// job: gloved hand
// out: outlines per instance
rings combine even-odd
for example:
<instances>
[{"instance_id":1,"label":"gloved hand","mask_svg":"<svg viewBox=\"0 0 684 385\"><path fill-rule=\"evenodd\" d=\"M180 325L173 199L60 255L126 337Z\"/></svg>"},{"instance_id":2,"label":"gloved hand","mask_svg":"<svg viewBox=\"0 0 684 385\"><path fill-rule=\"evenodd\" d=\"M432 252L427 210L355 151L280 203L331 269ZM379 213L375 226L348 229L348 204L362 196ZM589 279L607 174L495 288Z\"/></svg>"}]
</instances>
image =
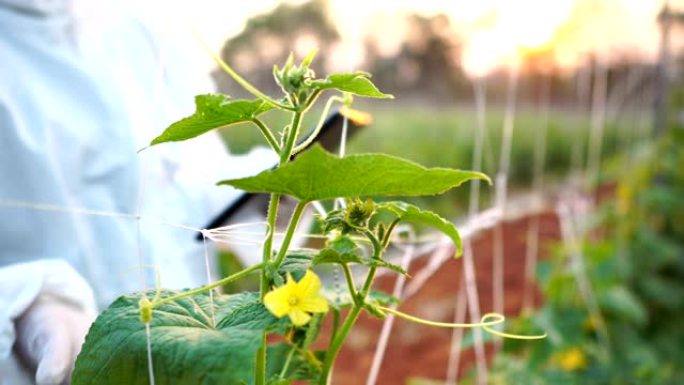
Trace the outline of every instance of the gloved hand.
<instances>
[{"instance_id":1,"label":"gloved hand","mask_svg":"<svg viewBox=\"0 0 684 385\"><path fill-rule=\"evenodd\" d=\"M23 315L16 320L16 348L24 362L31 370L35 369L35 379L36 385L68 385L76 358L93 319L92 315L85 312L78 306L58 298L48 295L42 295L29 307Z\"/></svg>"}]
</instances>

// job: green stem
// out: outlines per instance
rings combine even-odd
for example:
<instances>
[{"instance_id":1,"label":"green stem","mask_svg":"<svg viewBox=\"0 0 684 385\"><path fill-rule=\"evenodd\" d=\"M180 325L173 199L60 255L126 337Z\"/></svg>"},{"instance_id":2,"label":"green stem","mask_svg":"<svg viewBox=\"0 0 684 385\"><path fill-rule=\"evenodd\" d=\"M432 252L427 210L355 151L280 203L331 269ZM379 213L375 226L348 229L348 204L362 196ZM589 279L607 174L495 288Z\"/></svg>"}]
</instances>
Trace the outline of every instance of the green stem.
<instances>
[{"instance_id":1,"label":"green stem","mask_svg":"<svg viewBox=\"0 0 684 385\"><path fill-rule=\"evenodd\" d=\"M343 263L342 266L345 276L348 288L353 300L356 301L357 299L357 294L355 285L351 271L348 265L349 264Z\"/></svg>"},{"instance_id":2,"label":"green stem","mask_svg":"<svg viewBox=\"0 0 684 385\"><path fill-rule=\"evenodd\" d=\"M279 376L280 379L283 379L285 376L289 367L291 361L296 350L296 345L292 345L292 347L289 352L285 362Z\"/></svg>"},{"instance_id":3,"label":"green stem","mask_svg":"<svg viewBox=\"0 0 684 385\"><path fill-rule=\"evenodd\" d=\"M346 338L356 321L362 309L375 277L377 266L371 266L360 293L358 296L358 301L354 301L353 307L339 332L335 333L335 337L328 349L325 358L319 385L327 385L330 372L338 354ZM364 234L370 239L374 247L374 258L380 258L382 250L380 243L374 235L366 229L362 229Z\"/></svg>"},{"instance_id":4,"label":"green stem","mask_svg":"<svg viewBox=\"0 0 684 385\"><path fill-rule=\"evenodd\" d=\"M379 259L383 249L383 247L380 242L375 236L372 232L367 229L363 228L364 229L359 229L371 242L373 246L374 252L373 258L378 259Z\"/></svg>"},{"instance_id":5,"label":"green stem","mask_svg":"<svg viewBox=\"0 0 684 385\"><path fill-rule=\"evenodd\" d=\"M271 194L267 217L268 228L263 250L262 263L267 264L271 262L273 238L275 231L280 194ZM291 152L298 133L302 115L301 111L294 111L290 130L286 139L285 144L281 149L280 153L279 168L289 162ZM267 339L267 332L262 332L262 340L259 348L256 353L255 362L255 385L265 385L266 379L266 361ZM260 285L260 298L263 302L264 295L268 292L270 283L265 271L262 270Z\"/></svg>"},{"instance_id":6,"label":"green stem","mask_svg":"<svg viewBox=\"0 0 684 385\"><path fill-rule=\"evenodd\" d=\"M307 111L314 103L323 91L319 90L315 90L317 91L312 92L310 96L306 101L304 104L304 109L303 107L302 111Z\"/></svg>"},{"instance_id":7,"label":"green stem","mask_svg":"<svg viewBox=\"0 0 684 385\"><path fill-rule=\"evenodd\" d=\"M182 292L175 295L158 300L153 302L153 307L174 301L181 298L202 293L221 286L241 278L255 271L263 268L265 264L263 262L231 275L218 281L212 283L195 289Z\"/></svg>"},{"instance_id":8,"label":"green stem","mask_svg":"<svg viewBox=\"0 0 684 385\"><path fill-rule=\"evenodd\" d=\"M262 264L266 265L270 264L272 251L273 236L275 231L275 227L279 202L280 194L271 194L268 210L267 221L268 226L266 238L264 243L262 259ZM255 385L264 385L266 382L266 359L267 333L265 330L262 334L262 340L259 348L257 349L255 357ZM269 288L269 279L265 270L262 270L260 282L260 298L262 301Z\"/></svg>"},{"instance_id":9,"label":"green stem","mask_svg":"<svg viewBox=\"0 0 684 385\"><path fill-rule=\"evenodd\" d=\"M396 218L391 222L386 231L385 236L381 243L383 251L388 246L391 239L391 235L393 231L396 226L400 221L400 218Z\"/></svg>"},{"instance_id":10,"label":"green stem","mask_svg":"<svg viewBox=\"0 0 684 385\"><path fill-rule=\"evenodd\" d=\"M377 267L373 266L370 269L360 296L360 301L354 303L353 307L339 331L335 333L335 337L328 349L325 358L319 385L327 385L330 372L338 354L345 340L359 316L371 285L374 279Z\"/></svg>"},{"instance_id":11,"label":"green stem","mask_svg":"<svg viewBox=\"0 0 684 385\"><path fill-rule=\"evenodd\" d=\"M336 334L339 328L340 314L340 313L339 309L334 309L333 307L333 320L332 331L329 346L333 342L336 336Z\"/></svg>"},{"instance_id":12,"label":"green stem","mask_svg":"<svg viewBox=\"0 0 684 385\"><path fill-rule=\"evenodd\" d=\"M303 212L308 202L302 202L298 202L290 219L287 230L278 254L274 264L274 270L278 269L285 257L290 244L297 226L299 222Z\"/></svg>"},{"instance_id":13,"label":"green stem","mask_svg":"<svg viewBox=\"0 0 684 385\"><path fill-rule=\"evenodd\" d=\"M294 144L298 136L301 123L302 113L301 111L295 111L293 115L292 121L290 125L290 129L284 145L280 153L280 166L288 162L290 157L293 153Z\"/></svg>"},{"instance_id":14,"label":"green stem","mask_svg":"<svg viewBox=\"0 0 684 385\"><path fill-rule=\"evenodd\" d=\"M316 138L320 132L328 116L330 110L334 102L344 102L343 98L336 96L331 96L328 100L321 114L318 124L314 130L312 134L309 135L305 142L301 143L293 149L292 154L296 154L302 151L308 147Z\"/></svg>"},{"instance_id":15,"label":"green stem","mask_svg":"<svg viewBox=\"0 0 684 385\"><path fill-rule=\"evenodd\" d=\"M276 153L280 153L281 149L275 137L272 133L270 129L258 118L254 118L252 121L260 130L262 134L270 146Z\"/></svg>"},{"instance_id":16,"label":"green stem","mask_svg":"<svg viewBox=\"0 0 684 385\"><path fill-rule=\"evenodd\" d=\"M267 103L277 108L294 111L294 107L277 102L259 90L238 74L203 42L202 43L206 51L207 51L215 62L230 76L246 90L255 96L263 100Z\"/></svg>"},{"instance_id":17,"label":"green stem","mask_svg":"<svg viewBox=\"0 0 684 385\"><path fill-rule=\"evenodd\" d=\"M255 357L255 385L266 385L266 360L267 338L267 333L263 332L260 346L257 350Z\"/></svg>"}]
</instances>

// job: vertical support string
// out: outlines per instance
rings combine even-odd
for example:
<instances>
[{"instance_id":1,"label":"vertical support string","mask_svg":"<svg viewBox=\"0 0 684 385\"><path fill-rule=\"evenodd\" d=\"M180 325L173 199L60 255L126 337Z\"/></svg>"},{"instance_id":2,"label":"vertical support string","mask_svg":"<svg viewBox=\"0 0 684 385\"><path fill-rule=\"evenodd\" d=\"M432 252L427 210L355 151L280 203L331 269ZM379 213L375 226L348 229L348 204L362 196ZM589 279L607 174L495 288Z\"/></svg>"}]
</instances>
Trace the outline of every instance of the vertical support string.
<instances>
[{"instance_id":1,"label":"vertical support string","mask_svg":"<svg viewBox=\"0 0 684 385\"><path fill-rule=\"evenodd\" d=\"M211 284L213 282L210 265L209 258L207 239L207 230L203 229L201 232L203 239L204 257L206 276L207 280L207 284ZM214 291L219 289L213 289L209 291L209 299L211 311L211 315L212 327L216 325L215 316Z\"/></svg>"},{"instance_id":2,"label":"vertical support string","mask_svg":"<svg viewBox=\"0 0 684 385\"><path fill-rule=\"evenodd\" d=\"M577 131L571 135L574 139L572 144L571 159L569 174L570 183L574 185L580 178L583 168L583 161L584 155L583 153L585 129L584 115L587 111L587 107L591 92L591 83L592 69L590 65L586 65L578 68L576 75L576 107L578 111L577 116L581 117L579 122L572 128Z\"/></svg>"},{"instance_id":3,"label":"vertical support string","mask_svg":"<svg viewBox=\"0 0 684 385\"><path fill-rule=\"evenodd\" d=\"M477 126L474 133L472 168L476 171L482 170L482 155L484 136L486 128L486 87L484 78L477 78L474 82L474 89L476 109ZM470 240L466 239L464 243L463 268L463 286L472 322L480 322L481 316L473 255ZM473 330L477 373L477 385L484 385L488 384L486 360L482 331L477 328ZM469 221L474 218L479 210L480 188L480 180L473 180L470 184L470 194L468 214ZM458 347L451 347L447 373L457 373L460 360L460 341L453 340L458 334L452 334L451 344L454 345L458 342Z\"/></svg>"},{"instance_id":4,"label":"vertical support string","mask_svg":"<svg viewBox=\"0 0 684 385\"><path fill-rule=\"evenodd\" d=\"M151 385L155 385L155 380L153 362L152 356L151 335L151 328L149 322L145 324L146 340L147 359L149 384Z\"/></svg>"},{"instance_id":5,"label":"vertical support string","mask_svg":"<svg viewBox=\"0 0 684 385\"><path fill-rule=\"evenodd\" d=\"M394 314L389 314L385 319L378 339L377 346L375 351L366 385L375 385L377 380L382 363L388 344L395 319ZM408 272L415 250L414 244L415 238L415 233L409 226L408 237L409 242L404 251L400 264L401 268ZM392 295L401 301L403 297L403 292L407 277L405 275L401 274L397 276L393 290ZM391 309L396 309L398 305L391 305Z\"/></svg>"},{"instance_id":6,"label":"vertical support string","mask_svg":"<svg viewBox=\"0 0 684 385\"><path fill-rule=\"evenodd\" d=\"M540 115L539 126L535 138L534 157L532 191L534 203L533 206L535 210L527 229L527 236L525 260L525 282L524 286L522 312L532 310L534 306L534 290L533 292L539 249L539 230L540 225L537 210L541 203L541 197L544 184L544 171L546 159L546 145L549 116L551 83L549 77L544 77L541 87L540 104Z\"/></svg>"},{"instance_id":7,"label":"vertical support string","mask_svg":"<svg viewBox=\"0 0 684 385\"><path fill-rule=\"evenodd\" d=\"M339 157L341 158L346 155L346 147L348 135L348 118L346 114L342 114L343 117L342 128L339 147ZM345 207L344 199L339 198L334 200L334 208L336 209Z\"/></svg>"},{"instance_id":8,"label":"vertical support string","mask_svg":"<svg viewBox=\"0 0 684 385\"><path fill-rule=\"evenodd\" d=\"M453 328L452 333L451 342L448 362L447 366L446 385L456 385L458 377L458 373L460 365L460 352L465 328ZM462 278L457 298L454 317L455 323L464 323L466 318L467 302L465 286L465 280Z\"/></svg>"},{"instance_id":9,"label":"vertical support string","mask_svg":"<svg viewBox=\"0 0 684 385\"><path fill-rule=\"evenodd\" d=\"M504 314L504 285L504 252L503 223L505 216L507 197L507 187L510 164L510 160L511 146L514 128L517 94L518 72L518 65L516 64L509 71L506 104L504 120L502 130L502 139L500 153L500 158L499 171L496 177L495 193L496 203L496 207L500 210L502 217L502 221L498 222L494 230L493 270L492 274L493 304L493 311L499 314ZM501 339L494 342L497 349L501 347ZM501 330L501 325L498 325L494 327Z\"/></svg>"},{"instance_id":10,"label":"vertical support string","mask_svg":"<svg viewBox=\"0 0 684 385\"><path fill-rule=\"evenodd\" d=\"M602 144L604 132L606 115L607 83L607 70L606 65L600 57L597 57L595 64L594 75L594 80L592 96L590 132L587 159L587 164L585 184L585 191L589 191L596 186L599 180Z\"/></svg>"},{"instance_id":11,"label":"vertical support string","mask_svg":"<svg viewBox=\"0 0 684 385\"><path fill-rule=\"evenodd\" d=\"M559 218L561 230L561 236L567 248L570 260L570 264L578 285L579 292L590 316L596 323L598 337L603 347L607 350L609 346L609 334L599 306L591 286L590 280L586 273L586 268L584 262L584 258L580 244L581 234L578 233L572 218L573 214L570 208L566 204L560 203L557 208L557 214Z\"/></svg>"},{"instance_id":12,"label":"vertical support string","mask_svg":"<svg viewBox=\"0 0 684 385\"><path fill-rule=\"evenodd\" d=\"M141 219L141 215L145 182L147 180L145 164L139 152L137 157L139 166L138 171L138 191L136 207L136 223L138 255L140 266L144 265L144 256L142 250ZM156 104L161 105L163 110L164 104L161 98L163 94L166 55L163 46L159 46L157 50L157 63L153 95L153 100ZM146 343L149 385L155 385L151 338L151 327L149 322L145 324L146 332ZM143 290L147 292L147 284L144 275L142 277ZM156 280L160 281L159 275ZM156 267L156 260L154 264Z\"/></svg>"}]
</instances>

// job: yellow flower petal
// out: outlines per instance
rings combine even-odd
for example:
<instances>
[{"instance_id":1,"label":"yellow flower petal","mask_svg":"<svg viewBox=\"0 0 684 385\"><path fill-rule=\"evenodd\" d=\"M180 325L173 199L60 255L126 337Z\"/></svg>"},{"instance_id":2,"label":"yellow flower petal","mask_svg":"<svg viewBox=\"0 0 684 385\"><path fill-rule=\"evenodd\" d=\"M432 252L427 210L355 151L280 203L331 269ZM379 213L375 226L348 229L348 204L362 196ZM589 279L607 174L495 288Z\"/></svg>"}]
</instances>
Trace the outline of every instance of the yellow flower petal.
<instances>
[{"instance_id":1,"label":"yellow flower petal","mask_svg":"<svg viewBox=\"0 0 684 385\"><path fill-rule=\"evenodd\" d=\"M315 297L310 297L301 299L298 305L298 308L304 311L312 313L324 313L329 310L328 303L324 297L318 295Z\"/></svg>"},{"instance_id":2,"label":"yellow flower petal","mask_svg":"<svg viewBox=\"0 0 684 385\"><path fill-rule=\"evenodd\" d=\"M264 304L270 312L274 314L278 318L282 317L287 314L291 311L291 306L289 302L289 298L293 295L293 291L291 286L286 285L279 288L277 288L267 293L264 297Z\"/></svg>"},{"instance_id":3,"label":"yellow flower petal","mask_svg":"<svg viewBox=\"0 0 684 385\"><path fill-rule=\"evenodd\" d=\"M305 312L297 308L293 308L288 314L292 322L295 326L302 326L309 322L311 318L311 316Z\"/></svg>"},{"instance_id":4,"label":"yellow flower petal","mask_svg":"<svg viewBox=\"0 0 684 385\"><path fill-rule=\"evenodd\" d=\"M576 371L584 369L587 365L587 359L584 353L581 349L577 347L573 347L559 354L559 363L560 367L567 371Z\"/></svg>"},{"instance_id":5,"label":"yellow flower petal","mask_svg":"<svg viewBox=\"0 0 684 385\"><path fill-rule=\"evenodd\" d=\"M298 293L301 298L315 297L319 295L319 291L321 287L321 283L320 280L316 274L309 270L307 270L304 276L297 284Z\"/></svg>"},{"instance_id":6,"label":"yellow flower petal","mask_svg":"<svg viewBox=\"0 0 684 385\"><path fill-rule=\"evenodd\" d=\"M311 318L310 313L323 313L328 311L328 304L325 298L319 294L321 283L317 275L311 271L306 271L305 275L299 282L295 282L291 275L288 273L286 284L271 291L264 296L264 304L270 312L279 318L288 315L294 325L299 326L305 325Z\"/></svg>"}]
</instances>

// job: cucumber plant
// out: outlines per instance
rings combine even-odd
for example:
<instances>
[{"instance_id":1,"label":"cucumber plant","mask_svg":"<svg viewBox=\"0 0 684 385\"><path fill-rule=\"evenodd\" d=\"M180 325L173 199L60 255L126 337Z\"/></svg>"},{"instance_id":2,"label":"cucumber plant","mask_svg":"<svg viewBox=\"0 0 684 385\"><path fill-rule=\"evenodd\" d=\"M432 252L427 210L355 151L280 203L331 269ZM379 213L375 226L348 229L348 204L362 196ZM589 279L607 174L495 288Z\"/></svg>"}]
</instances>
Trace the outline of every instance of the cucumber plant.
<instances>
[{"instance_id":1,"label":"cucumber plant","mask_svg":"<svg viewBox=\"0 0 684 385\"><path fill-rule=\"evenodd\" d=\"M390 313L415 321L440 326L479 326L499 335L491 326L504 321L501 315L486 315L480 324L456 325L435 323L407 315L387 306L396 302L392 297L372 290L377 269L388 269L400 274L407 273L384 257L397 224L407 221L431 226L447 235L455 244L456 256L461 252L461 240L455 225L436 214L399 201L386 201L391 197L436 195L474 179L489 180L487 176L478 172L441 168L426 168L404 159L383 154L358 154L339 158L316 145L308 149L310 142L297 144L302 118L325 92L336 92L327 101L319 124L307 141L313 141L333 103L351 104L353 96L386 99L393 97L378 90L365 72L338 73L318 79L310 66L315 55L313 51L297 66L291 56L282 68L274 67L274 77L285 95L276 100L258 90L218 58L213 58L238 83L256 97L252 100L234 100L224 94L197 95L195 114L170 125L151 145L191 139L217 128L239 123L251 123L262 133L266 143L280 157L277 167L250 177L220 181L218 185L228 185L249 192L271 194L261 262L209 285L186 291L155 290L121 297L100 315L90 330L76 364L73 380L74 385L149 384L146 330L150 330L155 384L289 384L297 379L316 384L328 384L337 354L362 311L381 318ZM290 245L305 208L314 201L340 199L348 201L344 208L333 210L319 220L327 241L321 249L292 249ZM346 292L334 300L327 298L314 268L326 264L338 264L345 276ZM273 239L280 200L285 195L297 200L281 245L275 249ZM213 289L249 275L260 274L260 291L226 295L208 293ZM291 114L290 123L276 131L266 125L261 115L278 110ZM324 350L313 350L324 318L330 315L333 319L332 336ZM366 278L357 285L351 271L350 265L366 265ZM360 246L362 240L371 246L366 254ZM379 197L387 200L379 204L372 199Z\"/></svg>"}]
</instances>

